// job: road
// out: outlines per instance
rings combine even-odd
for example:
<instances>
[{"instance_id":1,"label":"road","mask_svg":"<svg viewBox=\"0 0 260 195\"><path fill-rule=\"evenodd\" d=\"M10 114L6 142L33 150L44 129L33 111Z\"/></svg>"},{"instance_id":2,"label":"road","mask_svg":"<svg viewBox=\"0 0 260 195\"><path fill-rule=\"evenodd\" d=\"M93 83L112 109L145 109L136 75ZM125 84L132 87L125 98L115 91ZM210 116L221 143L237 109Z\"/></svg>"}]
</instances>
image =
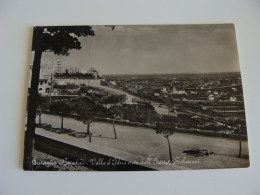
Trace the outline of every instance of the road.
<instances>
[{"instance_id":1,"label":"road","mask_svg":"<svg viewBox=\"0 0 260 195\"><path fill-rule=\"evenodd\" d=\"M100 86L100 88L101 88L108 91L114 92L114 93L126 95L126 99L125 103L128 104L134 104L133 99L136 99L141 100L143 99L137 96L132 95L122 90L112 88L104 86ZM172 112L170 112L171 108L165 105L162 105L159 103L152 101L149 100L149 101L154 108L157 113L160 114L174 116L176 116L176 114ZM145 101L147 101L146 99Z\"/></svg>"},{"instance_id":2,"label":"road","mask_svg":"<svg viewBox=\"0 0 260 195\"><path fill-rule=\"evenodd\" d=\"M92 141L90 144L87 138L77 138L64 134L59 134L41 129L37 128L35 133L68 143L77 145L98 152L111 155L118 158L130 161L132 160L145 161L148 159L168 161L169 159L169 151L167 141L161 134L157 134L153 129L116 124L116 128L118 139L114 139L113 127L111 123L98 122L93 124L90 129L92 136ZM159 165L150 165L151 167L155 167L160 170L171 169L193 169L214 168L249 167L249 160L245 158L237 158L239 144L237 140L233 140L221 138L208 137L204 136L178 133L175 133L169 137L173 157L175 164ZM86 132L88 127L80 121L64 117L64 127L73 129L79 132ZM60 127L61 116L50 115L42 114L42 122L50 124L54 127ZM184 153L184 150L191 150L193 149L205 149L215 154L207 156L199 156L201 157L190 156ZM242 152L243 156L248 156L248 146L247 141L242 141ZM184 160L183 163L179 161Z\"/></svg>"},{"instance_id":3,"label":"road","mask_svg":"<svg viewBox=\"0 0 260 195\"><path fill-rule=\"evenodd\" d=\"M171 109L172 111L172 108L171 108L166 105L161 104L153 101L150 101L151 105L154 107L155 111L159 114L172 116L176 116L178 112L170 112ZM103 86L99 86L105 90L112 91L115 93L123 94L126 95L126 103L129 104L133 104L133 101L131 101L135 98L141 100L142 100L140 97L134 96L124 91L115 89L109 87ZM200 114L195 113L192 111L181 109L181 112L193 114L203 118L217 123L220 125L224 125L225 124L221 121L216 120L211 118L211 117Z\"/></svg>"}]
</instances>

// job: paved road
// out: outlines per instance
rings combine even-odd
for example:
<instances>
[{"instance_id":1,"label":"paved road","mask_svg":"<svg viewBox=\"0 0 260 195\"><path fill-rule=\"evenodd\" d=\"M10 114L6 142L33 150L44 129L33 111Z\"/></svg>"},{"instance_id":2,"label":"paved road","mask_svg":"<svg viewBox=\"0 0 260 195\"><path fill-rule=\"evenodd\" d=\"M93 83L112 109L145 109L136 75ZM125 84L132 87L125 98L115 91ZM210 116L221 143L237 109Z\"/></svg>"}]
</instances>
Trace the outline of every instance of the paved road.
<instances>
[{"instance_id":1,"label":"paved road","mask_svg":"<svg viewBox=\"0 0 260 195\"><path fill-rule=\"evenodd\" d=\"M51 138L74 144L78 144L82 147L85 147L94 151L110 155L127 160L134 160L143 161L149 158L154 160L158 159L164 161L169 161L169 153L167 141L161 134L156 134L154 130L147 128L136 127L123 125L116 125L116 128L118 139L114 139L113 126L109 123L97 122L90 129L93 135L92 138L92 143L88 143L88 138L77 138L63 134L58 134L40 129L37 129L37 133ZM237 158L239 144L237 140L233 140L221 138L208 137L204 136L178 133L174 133L170 138L170 142L175 163L176 164L156 165L158 169L186 169L217 168L245 167L249 165L249 159ZM64 127L73 129L80 132L87 132L87 127L82 122L69 118L64 118ZM193 149L205 149L215 154L202 157L187 156L183 151ZM61 117L52 115L42 114L42 122L50 124L55 127L60 127ZM248 148L247 141L242 141L242 155L248 155ZM198 163L188 163L195 160ZM182 162L179 160L185 160Z\"/></svg>"}]
</instances>

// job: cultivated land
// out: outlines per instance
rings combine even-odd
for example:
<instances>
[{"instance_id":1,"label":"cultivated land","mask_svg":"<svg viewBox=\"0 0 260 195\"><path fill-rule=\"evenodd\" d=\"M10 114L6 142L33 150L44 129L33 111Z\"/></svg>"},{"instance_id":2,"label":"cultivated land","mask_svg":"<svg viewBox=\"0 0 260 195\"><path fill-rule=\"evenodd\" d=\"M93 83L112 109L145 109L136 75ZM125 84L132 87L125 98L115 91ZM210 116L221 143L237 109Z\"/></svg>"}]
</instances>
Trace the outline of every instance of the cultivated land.
<instances>
[{"instance_id":1,"label":"cultivated land","mask_svg":"<svg viewBox=\"0 0 260 195\"><path fill-rule=\"evenodd\" d=\"M66 134L59 134L41 129L37 128L36 133L47 137L94 151L127 161L136 161L149 167L155 168L159 170L190 169L225 168L248 167L249 165L247 140L242 142L242 158L237 158L238 154L239 144L237 140L226 139L222 138L207 137L198 135L175 133L170 137L170 142L172 150L173 159L173 163L168 163L169 157L169 153L167 141L161 134L156 134L153 129L120 125L116 125L116 128L118 139L114 139L113 128L111 123L96 122L90 128L92 135L92 141L90 144L87 138L78 138L70 136ZM69 128L81 132L86 132L88 127L80 121L69 118L64 118L64 128ZM50 124L54 127L60 127L60 117L58 116L44 114L42 117L42 122ZM189 155L183 151L199 150L207 150L207 155Z\"/></svg>"}]
</instances>

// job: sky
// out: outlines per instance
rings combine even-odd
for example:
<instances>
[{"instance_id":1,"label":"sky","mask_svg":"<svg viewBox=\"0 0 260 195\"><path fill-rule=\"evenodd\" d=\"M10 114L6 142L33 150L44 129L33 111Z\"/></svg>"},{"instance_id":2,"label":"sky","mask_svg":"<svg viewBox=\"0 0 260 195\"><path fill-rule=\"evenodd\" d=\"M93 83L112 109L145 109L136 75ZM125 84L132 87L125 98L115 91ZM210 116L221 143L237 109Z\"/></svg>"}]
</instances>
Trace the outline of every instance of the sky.
<instances>
[{"instance_id":1,"label":"sky","mask_svg":"<svg viewBox=\"0 0 260 195\"><path fill-rule=\"evenodd\" d=\"M69 56L58 56L48 52L43 53L42 62L43 63L53 60L62 60L63 68L81 68L86 71L91 67L95 68L102 74L138 74L177 73L198 73L221 72L235 72L240 71L238 58L237 47L234 24L214 24L210 25L164 25L122 26L115 26L114 30L108 26L92 26L96 36L80 38L82 50L71 50Z\"/></svg>"}]
</instances>

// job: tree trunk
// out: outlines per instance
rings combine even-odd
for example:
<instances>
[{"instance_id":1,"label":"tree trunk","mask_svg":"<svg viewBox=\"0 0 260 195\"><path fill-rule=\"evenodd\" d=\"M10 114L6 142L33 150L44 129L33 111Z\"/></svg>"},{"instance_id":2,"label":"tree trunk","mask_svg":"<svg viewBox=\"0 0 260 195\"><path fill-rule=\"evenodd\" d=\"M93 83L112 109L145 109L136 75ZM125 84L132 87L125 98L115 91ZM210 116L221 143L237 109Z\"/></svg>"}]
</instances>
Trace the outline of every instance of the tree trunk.
<instances>
[{"instance_id":1,"label":"tree trunk","mask_svg":"<svg viewBox=\"0 0 260 195\"><path fill-rule=\"evenodd\" d=\"M90 127L90 123L88 123L87 130L87 134L89 137L89 142L91 142L91 138Z\"/></svg>"},{"instance_id":2,"label":"tree trunk","mask_svg":"<svg viewBox=\"0 0 260 195\"><path fill-rule=\"evenodd\" d=\"M32 160L33 156L32 155L34 148L35 127L35 123L37 106L38 92L38 88L40 72L40 67L42 52L41 50L35 50L35 52L32 70L31 83L29 94L27 110L28 112L27 122L27 126L25 134L25 138L24 157L24 170L31 170L33 169L32 164Z\"/></svg>"},{"instance_id":3,"label":"tree trunk","mask_svg":"<svg viewBox=\"0 0 260 195\"><path fill-rule=\"evenodd\" d=\"M63 129L63 120L64 116L63 118L63 112L61 115L61 129Z\"/></svg>"},{"instance_id":4,"label":"tree trunk","mask_svg":"<svg viewBox=\"0 0 260 195\"><path fill-rule=\"evenodd\" d=\"M166 137L168 142L169 149L170 161L171 162L173 162L171 150L170 141L169 143L169 139L170 138Z\"/></svg>"},{"instance_id":5,"label":"tree trunk","mask_svg":"<svg viewBox=\"0 0 260 195\"><path fill-rule=\"evenodd\" d=\"M114 122L114 118L113 121L113 127L114 131L115 139L117 139L117 136L115 127Z\"/></svg>"},{"instance_id":6,"label":"tree trunk","mask_svg":"<svg viewBox=\"0 0 260 195\"><path fill-rule=\"evenodd\" d=\"M87 123L87 134L88 136L90 134L89 129L89 125L91 124Z\"/></svg>"},{"instance_id":7,"label":"tree trunk","mask_svg":"<svg viewBox=\"0 0 260 195\"><path fill-rule=\"evenodd\" d=\"M241 138L241 129L239 129L239 158L241 158L242 147Z\"/></svg>"}]
</instances>

